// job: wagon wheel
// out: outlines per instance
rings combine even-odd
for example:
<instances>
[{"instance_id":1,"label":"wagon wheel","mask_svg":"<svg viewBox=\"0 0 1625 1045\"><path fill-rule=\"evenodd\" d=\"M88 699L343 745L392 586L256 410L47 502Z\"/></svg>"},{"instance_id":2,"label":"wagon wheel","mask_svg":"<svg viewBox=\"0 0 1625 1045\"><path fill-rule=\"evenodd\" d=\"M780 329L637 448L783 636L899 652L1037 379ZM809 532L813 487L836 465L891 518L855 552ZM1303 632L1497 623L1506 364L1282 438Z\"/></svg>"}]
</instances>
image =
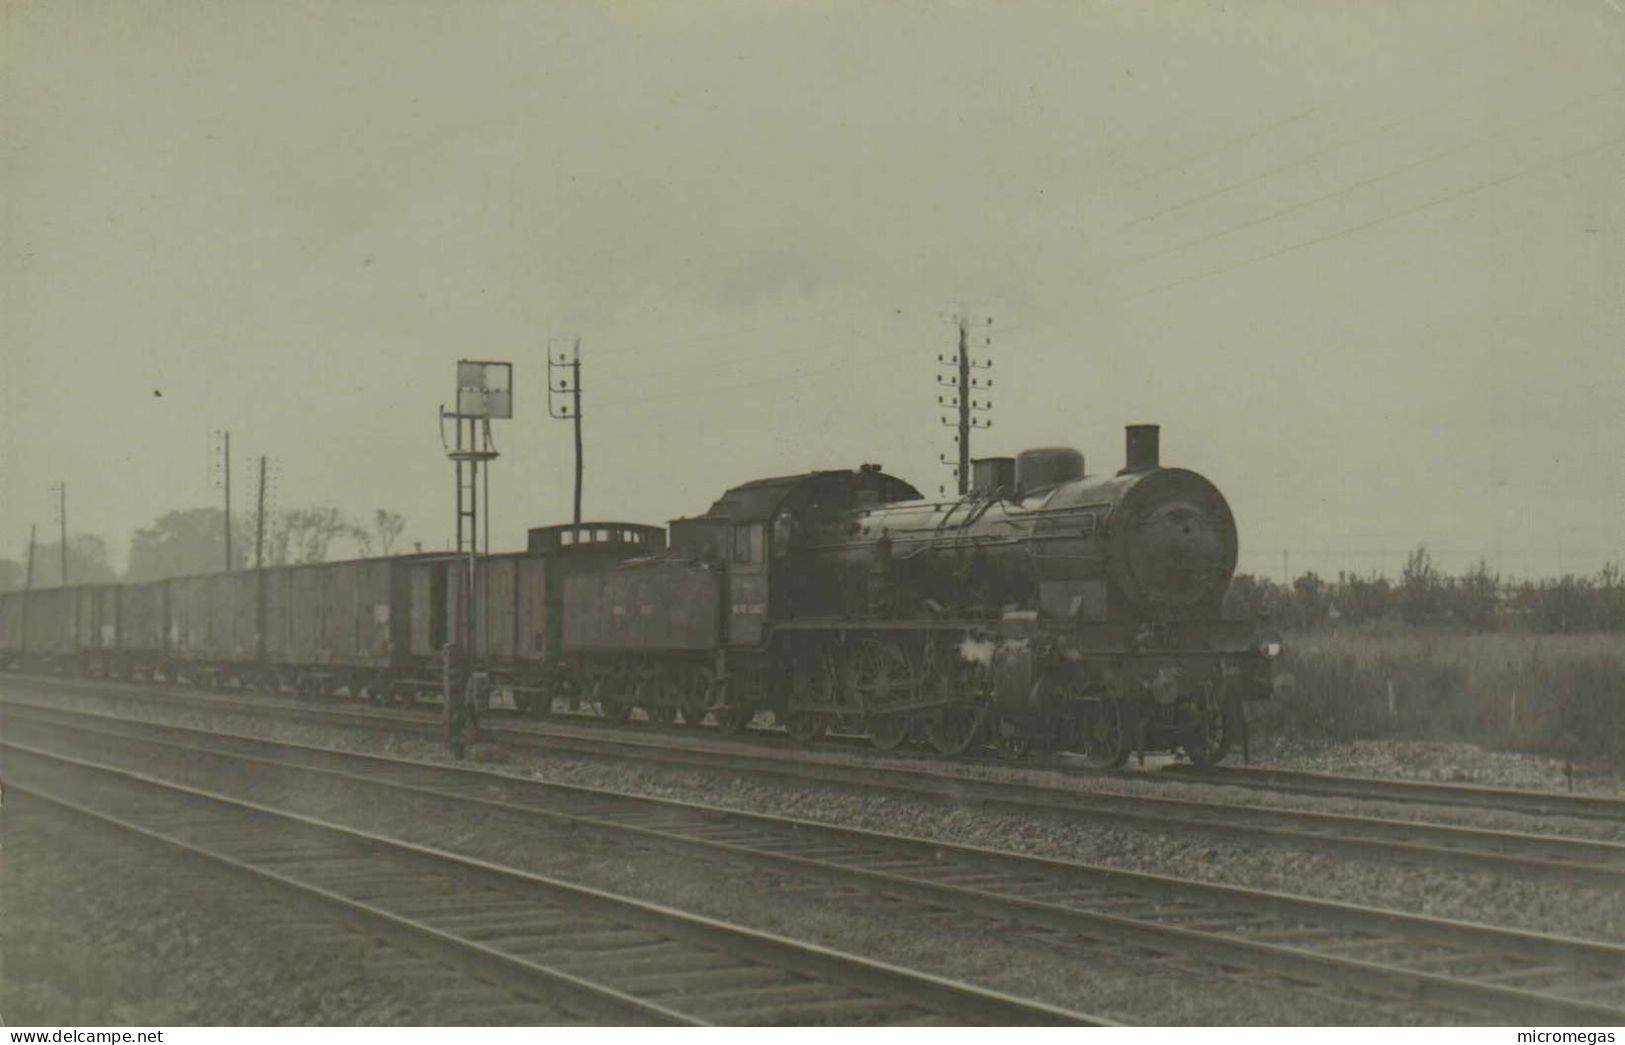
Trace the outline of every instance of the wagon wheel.
<instances>
[{"instance_id":1,"label":"wagon wheel","mask_svg":"<svg viewBox=\"0 0 1625 1045\"><path fill-rule=\"evenodd\" d=\"M985 711L980 711L966 704L955 704L939 709L926 719L925 732L927 738L935 750L944 755L959 755L964 753L976 743L984 725Z\"/></svg>"},{"instance_id":2,"label":"wagon wheel","mask_svg":"<svg viewBox=\"0 0 1625 1045\"><path fill-rule=\"evenodd\" d=\"M1020 723L1008 718L1000 717L993 733L994 744L1001 758L1010 761L1017 761L1025 758L1031 753L1032 739L1030 734Z\"/></svg>"},{"instance_id":3,"label":"wagon wheel","mask_svg":"<svg viewBox=\"0 0 1625 1045\"><path fill-rule=\"evenodd\" d=\"M622 679L617 672L610 672L598 677L591 685L590 697L599 714L608 721L617 724L624 724L629 718L634 705L621 695Z\"/></svg>"},{"instance_id":4,"label":"wagon wheel","mask_svg":"<svg viewBox=\"0 0 1625 1045\"><path fill-rule=\"evenodd\" d=\"M834 662L828 654L815 654L799 659L791 675L789 707L785 710L784 723L786 731L792 739L805 743L815 739L827 731L833 719L833 714L816 710L821 707L833 707L836 702L837 682Z\"/></svg>"},{"instance_id":5,"label":"wagon wheel","mask_svg":"<svg viewBox=\"0 0 1625 1045\"><path fill-rule=\"evenodd\" d=\"M714 710L712 713L720 730L725 733L736 734L744 732L754 718L755 708L748 706L733 705Z\"/></svg>"},{"instance_id":6,"label":"wagon wheel","mask_svg":"<svg viewBox=\"0 0 1625 1045\"><path fill-rule=\"evenodd\" d=\"M1084 752L1087 762L1093 767L1112 769L1121 767L1127 760L1131 750L1124 726L1121 707L1118 701L1106 701L1101 703L1098 710L1084 722L1082 739Z\"/></svg>"},{"instance_id":7,"label":"wagon wheel","mask_svg":"<svg viewBox=\"0 0 1625 1045\"><path fill-rule=\"evenodd\" d=\"M743 733L754 719L755 707L738 696L741 687L740 680L736 678L728 683L720 695L727 703L720 707L713 708L711 713L719 729L724 733L735 734Z\"/></svg>"},{"instance_id":8,"label":"wagon wheel","mask_svg":"<svg viewBox=\"0 0 1625 1045\"><path fill-rule=\"evenodd\" d=\"M882 750L893 750L902 744L912 733L913 719L905 714L873 716L866 721L871 745Z\"/></svg>"},{"instance_id":9,"label":"wagon wheel","mask_svg":"<svg viewBox=\"0 0 1625 1045\"><path fill-rule=\"evenodd\" d=\"M546 679L532 679L535 688L527 694L527 711L531 716L541 718L551 715L553 708L553 690Z\"/></svg>"},{"instance_id":10,"label":"wagon wheel","mask_svg":"<svg viewBox=\"0 0 1625 1045\"><path fill-rule=\"evenodd\" d=\"M640 682L637 690L638 702L652 723L669 726L675 722L683 698L683 687L670 669L657 668Z\"/></svg>"},{"instance_id":11,"label":"wagon wheel","mask_svg":"<svg viewBox=\"0 0 1625 1045\"><path fill-rule=\"evenodd\" d=\"M684 724L691 727L698 727L703 723L711 703L711 696L714 678L710 669L698 664L692 664L680 669L680 693L678 699Z\"/></svg>"}]
</instances>

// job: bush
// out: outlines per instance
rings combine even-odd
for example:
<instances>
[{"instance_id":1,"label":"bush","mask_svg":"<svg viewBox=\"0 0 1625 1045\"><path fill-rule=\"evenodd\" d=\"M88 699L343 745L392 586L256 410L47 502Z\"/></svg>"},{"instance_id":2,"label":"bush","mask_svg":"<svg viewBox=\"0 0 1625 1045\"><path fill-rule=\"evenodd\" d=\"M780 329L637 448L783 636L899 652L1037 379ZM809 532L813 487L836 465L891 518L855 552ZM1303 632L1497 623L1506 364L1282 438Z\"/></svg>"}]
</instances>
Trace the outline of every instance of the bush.
<instances>
[{"instance_id":1,"label":"bush","mask_svg":"<svg viewBox=\"0 0 1625 1045\"><path fill-rule=\"evenodd\" d=\"M1615 564L1606 565L1595 577L1570 576L1543 580L1504 580L1482 563L1459 577L1447 577L1434 566L1425 546L1411 553L1398 583L1377 575L1361 577L1341 572L1336 581L1327 582L1311 572L1299 576L1290 586L1252 575L1236 575L1225 600L1229 614L1250 618L1265 612L1282 627L1300 633L1397 621L1419 628L1454 628L1477 633L1507 631L1537 634L1584 634L1598 632L1625 633L1625 571Z\"/></svg>"},{"instance_id":2,"label":"bush","mask_svg":"<svg viewBox=\"0 0 1625 1045\"><path fill-rule=\"evenodd\" d=\"M1500 747L1625 765L1625 646L1614 635L1562 636L1447 633L1389 626L1299 634L1288 639L1288 651L1280 666L1283 683L1278 699L1256 709L1255 735L1282 735L1337 742L1368 738L1473 740Z\"/></svg>"}]
</instances>

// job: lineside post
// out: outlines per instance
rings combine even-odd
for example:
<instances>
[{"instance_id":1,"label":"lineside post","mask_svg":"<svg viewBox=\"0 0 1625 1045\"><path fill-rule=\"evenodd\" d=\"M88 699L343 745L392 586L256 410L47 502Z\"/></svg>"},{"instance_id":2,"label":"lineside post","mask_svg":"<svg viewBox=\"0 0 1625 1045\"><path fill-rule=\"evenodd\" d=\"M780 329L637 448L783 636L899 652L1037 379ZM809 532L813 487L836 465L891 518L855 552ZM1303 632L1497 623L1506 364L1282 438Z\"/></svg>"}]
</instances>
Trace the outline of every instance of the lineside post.
<instances>
[{"instance_id":1,"label":"lineside post","mask_svg":"<svg viewBox=\"0 0 1625 1045\"><path fill-rule=\"evenodd\" d=\"M950 317L957 329L957 349L953 356L937 355L939 364L954 369L955 375L951 378L938 374L937 383L953 390L950 396L939 394L937 398L939 407L956 407L957 417L953 422L946 415L941 418L942 425L956 428L957 460L953 467L958 495L962 498L969 493L971 480L971 434L973 430L991 428L991 420L976 416L992 409L992 400L978 400L973 397L980 390L992 388L991 378L977 378L973 372L991 368L991 359L976 359L971 355L974 337L980 337L982 351L991 348L991 337L984 333L972 334L972 321L961 307ZM991 327L992 318L986 316L979 326ZM944 454L939 459L946 464L950 462Z\"/></svg>"},{"instance_id":2,"label":"lineside post","mask_svg":"<svg viewBox=\"0 0 1625 1045\"><path fill-rule=\"evenodd\" d=\"M26 594L32 590L35 565L36 539L36 525L31 523L28 555L25 573L25 583L21 625L22 633L20 657L26 661L28 653L29 629L29 608L32 601Z\"/></svg>"},{"instance_id":3,"label":"lineside post","mask_svg":"<svg viewBox=\"0 0 1625 1045\"><path fill-rule=\"evenodd\" d=\"M478 705L488 677L477 645L485 634L476 617L483 609L479 586L482 501L485 509L485 555L489 555L489 464L499 455L492 438L490 421L512 417L512 364L507 362L458 360L455 410L440 412L443 447L445 420L454 422L453 443L445 448L454 465L456 485L456 552L464 574L458 593L463 609L459 635L448 635L442 654L442 686L448 747L455 758L465 758L467 746L478 738ZM482 463L486 464L484 488L480 476Z\"/></svg>"},{"instance_id":4,"label":"lineside post","mask_svg":"<svg viewBox=\"0 0 1625 1045\"><path fill-rule=\"evenodd\" d=\"M575 461L574 476L573 525L579 527L582 515L581 511L584 468L583 457L581 364L579 354L580 338L573 338L569 357L561 350L554 359L549 345L548 366L549 370L548 395L549 413L554 419L573 420ZM555 381L551 375L554 370L568 373L568 377L561 377ZM555 406L555 396L569 399L568 403Z\"/></svg>"}]
</instances>

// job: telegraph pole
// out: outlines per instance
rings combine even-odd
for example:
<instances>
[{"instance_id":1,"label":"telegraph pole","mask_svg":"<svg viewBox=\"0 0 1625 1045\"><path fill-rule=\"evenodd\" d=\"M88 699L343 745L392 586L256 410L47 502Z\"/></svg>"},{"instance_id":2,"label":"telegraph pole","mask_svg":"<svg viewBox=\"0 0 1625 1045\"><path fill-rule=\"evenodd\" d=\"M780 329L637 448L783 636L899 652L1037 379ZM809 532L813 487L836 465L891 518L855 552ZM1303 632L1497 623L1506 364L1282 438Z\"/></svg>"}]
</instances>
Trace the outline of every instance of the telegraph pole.
<instances>
[{"instance_id":1,"label":"telegraph pole","mask_svg":"<svg viewBox=\"0 0 1625 1045\"><path fill-rule=\"evenodd\" d=\"M233 569L232 548L231 499L230 434L227 430L223 435L223 477L225 514L224 518L225 528L224 540L225 544L225 570L229 572Z\"/></svg>"},{"instance_id":2,"label":"telegraph pole","mask_svg":"<svg viewBox=\"0 0 1625 1045\"><path fill-rule=\"evenodd\" d=\"M29 546L25 575L25 593L32 590L35 562L36 540L36 525L31 523ZM21 624L22 632L21 655L26 658L28 651L29 625L29 608L32 600L25 597L22 601L22 617Z\"/></svg>"},{"instance_id":3,"label":"telegraph pole","mask_svg":"<svg viewBox=\"0 0 1625 1045\"><path fill-rule=\"evenodd\" d=\"M958 431L957 435L958 461L957 465L958 493L963 496L967 493L970 468L970 400L968 393L970 376L966 323L962 315L958 323L958 349L957 353L958 367Z\"/></svg>"},{"instance_id":4,"label":"telegraph pole","mask_svg":"<svg viewBox=\"0 0 1625 1045\"><path fill-rule=\"evenodd\" d=\"M992 388L991 378L977 378L972 373L992 367L991 359L975 359L971 354L973 337L972 320L961 307L951 318L957 329L957 352L951 357L938 354L939 365L953 368L956 373L952 378L939 374L936 381L953 389L952 396L938 395L938 405L957 407L957 419L951 422L947 416L940 418L943 425L956 428L957 461L954 467L958 493L962 497L969 493L971 477L971 430L991 428L991 420L975 416L992 408L991 400L978 401L972 397L979 390ZM991 337L981 333L981 350L985 351L991 347ZM980 327L991 327L992 317L986 317ZM939 459L948 464L948 458L943 454Z\"/></svg>"},{"instance_id":5,"label":"telegraph pole","mask_svg":"<svg viewBox=\"0 0 1625 1045\"><path fill-rule=\"evenodd\" d=\"M266 470L267 459L263 454L259 459L256 522L255 568L259 570L263 569L263 547L265 528Z\"/></svg>"},{"instance_id":6,"label":"telegraph pole","mask_svg":"<svg viewBox=\"0 0 1625 1045\"><path fill-rule=\"evenodd\" d=\"M53 484L50 491L57 496L56 511L59 523L60 585L65 587L69 584L68 560L66 494L66 481Z\"/></svg>"},{"instance_id":7,"label":"telegraph pole","mask_svg":"<svg viewBox=\"0 0 1625 1045\"><path fill-rule=\"evenodd\" d=\"M583 478L583 452L579 338L573 338L570 357L561 351L554 360L550 354L548 362L550 374L549 389L549 414L556 419L572 419L574 426L575 467L573 525L580 527ZM556 406L554 396L570 397L570 403ZM569 373L553 381L550 373L555 370Z\"/></svg>"},{"instance_id":8,"label":"telegraph pole","mask_svg":"<svg viewBox=\"0 0 1625 1045\"><path fill-rule=\"evenodd\" d=\"M267 589L265 584L263 551L265 527L266 477L266 456L260 455L258 469L255 551L257 622L256 660L261 664L265 664L266 646Z\"/></svg>"}]
</instances>

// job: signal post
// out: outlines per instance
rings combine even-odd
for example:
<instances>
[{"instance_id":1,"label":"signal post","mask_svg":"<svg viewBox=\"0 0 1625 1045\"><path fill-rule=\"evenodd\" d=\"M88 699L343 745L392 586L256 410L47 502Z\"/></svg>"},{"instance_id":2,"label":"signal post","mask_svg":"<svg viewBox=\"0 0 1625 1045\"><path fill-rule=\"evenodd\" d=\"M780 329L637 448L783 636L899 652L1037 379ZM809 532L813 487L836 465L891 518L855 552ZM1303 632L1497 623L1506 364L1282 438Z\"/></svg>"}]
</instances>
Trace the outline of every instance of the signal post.
<instances>
[{"instance_id":1,"label":"signal post","mask_svg":"<svg viewBox=\"0 0 1625 1045\"><path fill-rule=\"evenodd\" d=\"M464 609L460 634L448 636L443 651L443 687L447 742L453 756L461 760L478 735L478 706L486 675L477 645L482 632L476 618L483 608L478 579L482 521L484 525L484 554L489 555L489 464L499 455L491 435L491 420L512 418L512 363L494 361L458 360L455 410L440 412L442 443L454 464L456 483L456 553L465 565L460 595ZM448 445L444 436L446 420L454 422L454 440ZM485 465L482 487L481 464Z\"/></svg>"}]
</instances>

